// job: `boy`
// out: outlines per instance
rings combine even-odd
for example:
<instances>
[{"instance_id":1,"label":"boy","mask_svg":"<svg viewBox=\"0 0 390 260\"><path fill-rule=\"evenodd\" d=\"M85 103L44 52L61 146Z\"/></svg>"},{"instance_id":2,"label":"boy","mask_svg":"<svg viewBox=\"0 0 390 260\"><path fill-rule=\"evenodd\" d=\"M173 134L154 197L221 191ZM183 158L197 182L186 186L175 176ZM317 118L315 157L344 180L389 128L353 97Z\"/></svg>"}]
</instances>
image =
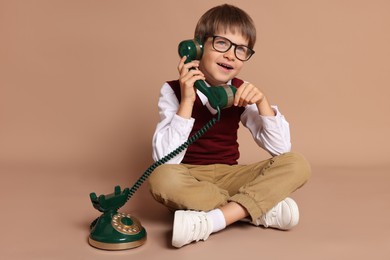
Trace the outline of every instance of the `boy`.
<instances>
[{"instance_id":1,"label":"boy","mask_svg":"<svg viewBox=\"0 0 390 260\"><path fill-rule=\"evenodd\" d=\"M236 78L245 63L254 53L253 49L256 39L256 32L252 19L242 10L234 6L225 4L208 10L199 20L195 30L195 35L204 45L202 60L185 63L186 57L181 58L178 66L179 80L164 83L158 105L161 119L157 126L153 139L153 159L158 160L182 144L217 113L208 103L207 97L193 87L196 80L204 80L210 86L218 86L224 84L234 85L237 89L233 106L222 110L220 120L200 138L181 153L165 164L158 167L149 178L150 190L155 199L175 212L173 228L172 245L178 248L195 241L206 240L211 233L217 232L236 221L247 220L253 225L288 230L298 224L299 216L297 204L288 196L306 182L310 175L310 166L302 156L291 152L289 125L276 106L271 106L266 96L254 85ZM239 155L237 137L237 132L240 122L250 130L256 143L272 155L270 159L248 165L237 165Z\"/></svg>"}]
</instances>

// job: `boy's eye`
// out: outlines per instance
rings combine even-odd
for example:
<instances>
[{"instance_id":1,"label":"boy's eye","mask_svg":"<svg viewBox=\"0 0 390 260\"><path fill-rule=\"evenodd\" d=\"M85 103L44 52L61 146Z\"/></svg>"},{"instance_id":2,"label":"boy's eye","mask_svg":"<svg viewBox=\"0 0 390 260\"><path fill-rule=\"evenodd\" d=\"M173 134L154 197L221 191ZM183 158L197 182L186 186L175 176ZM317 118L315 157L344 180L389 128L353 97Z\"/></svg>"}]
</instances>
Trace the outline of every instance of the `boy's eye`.
<instances>
[{"instance_id":1,"label":"boy's eye","mask_svg":"<svg viewBox=\"0 0 390 260\"><path fill-rule=\"evenodd\" d=\"M223 40L218 40L214 43L217 45L221 47L225 47L229 46L229 43L227 41Z\"/></svg>"},{"instance_id":2,"label":"boy's eye","mask_svg":"<svg viewBox=\"0 0 390 260\"><path fill-rule=\"evenodd\" d=\"M247 54L248 49L247 48L246 46L242 46L238 45L236 48L236 52L242 54Z\"/></svg>"}]
</instances>

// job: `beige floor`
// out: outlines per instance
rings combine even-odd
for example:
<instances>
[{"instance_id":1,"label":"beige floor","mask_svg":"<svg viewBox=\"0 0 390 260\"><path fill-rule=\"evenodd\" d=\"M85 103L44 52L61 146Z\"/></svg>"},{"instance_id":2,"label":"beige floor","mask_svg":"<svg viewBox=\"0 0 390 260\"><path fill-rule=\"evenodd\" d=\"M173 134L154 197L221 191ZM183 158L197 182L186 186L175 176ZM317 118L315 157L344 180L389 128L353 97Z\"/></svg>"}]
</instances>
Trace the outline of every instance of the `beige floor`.
<instances>
[{"instance_id":1,"label":"beige floor","mask_svg":"<svg viewBox=\"0 0 390 260\"><path fill-rule=\"evenodd\" d=\"M103 170L95 171L64 169L34 170L30 167L25 169L2 170L0 187L2 211L1 218L0 259L134 259L138 257L142 259L238 259L252 255L257 259L390 259L390 167L365 168L323 167L313 167L313 177L307 185L293 195L300 206L301 220L297 228L286 232L269 229L257 228L245 223L238 223L219 233L211 236L207 241L189 245L178 250L170 246L172 215L164 208L152 200L147 191L147 186L143 185L131 200L120 210L131 213L139 218L148 232L148 242L139 248L119 252L103 251L90 247L87 242L89 223L100 214L91 207L88 194L93 191L97 193L109 193L116 184L131 186L133 182L126 181L126 175L120 171L108 174Z\"/></svg>"}]
</instances>

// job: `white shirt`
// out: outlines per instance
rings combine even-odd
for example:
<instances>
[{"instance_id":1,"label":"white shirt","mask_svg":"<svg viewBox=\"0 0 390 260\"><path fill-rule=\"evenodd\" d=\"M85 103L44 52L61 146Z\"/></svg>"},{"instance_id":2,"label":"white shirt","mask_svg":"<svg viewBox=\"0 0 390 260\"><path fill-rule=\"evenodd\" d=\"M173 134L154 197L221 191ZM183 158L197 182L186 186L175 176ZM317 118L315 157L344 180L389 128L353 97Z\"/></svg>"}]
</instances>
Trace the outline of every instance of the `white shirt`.
<instances>
[{"instance_id":1,"label":"white shirt","mask_svg":"<svg viewBox=\"0 0 390 260\"><path fill-rule=\"evenodd\" d=\"M182 144L188 139L195 121L195 118L186 119L181 117L176 114L179 106L179 102L173 90L168 83L165 83L161 89L158 105L160 120L157 126L152 140L153 150L153 158L156 162L174 150ZM271 106L275 112L275 116L260 116L256 105L252 104L245 107L240 119L242 124L250 131L256 143L262 148L269 152L273 156L288 152L291 150L290 134L289 125L276 106ZM216 114L217 111L210 106L207 97L197 89L197 93L204 106L205 104L212 114ZM183 159L186 150L185 150L168 161L169 164L179 164Z\"/></svg>"}]
</instances>

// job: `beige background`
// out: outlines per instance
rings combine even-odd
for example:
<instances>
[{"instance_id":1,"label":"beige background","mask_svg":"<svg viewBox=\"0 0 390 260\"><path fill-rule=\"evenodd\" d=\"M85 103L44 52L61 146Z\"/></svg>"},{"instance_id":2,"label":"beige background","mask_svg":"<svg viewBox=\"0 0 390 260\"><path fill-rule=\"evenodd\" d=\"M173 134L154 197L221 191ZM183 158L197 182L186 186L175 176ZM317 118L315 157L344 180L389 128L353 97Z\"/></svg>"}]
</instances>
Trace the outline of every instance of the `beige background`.
<instances>
[{"instance_id":1,"label":"beige background","mask_svg":"<svg viewBox=\"0 0 390 260\"><path fill-rule=\"evenodd\" d=\"M129 187L151 163L151 140L158 117L156 105L160 88L164 81L177 78L177 45L181 40L191 38L198 18L208 9L225 1L149 1L10 1L0 0L0 200L3 207L1 220L2 234L0 255L16 258L25 254L38 259L68 258L81 255L84 259L93 258L143 256L152 253L154 244L130 252L110 253L89 248L85 239L88 233L88 225L96 215L88 200L88 192L107 193L117 184ZM294 150L304 153L313 165L313 184L296 195L308 207L322 203L313 199L331 199L330 204L353 211L353 216L371 212L378 207L387 211L379 216L385 220L389 212L388 171L390 167L388 151L390 126L388 97L390 93L390 0L334 0L256 1L227 1L239 6L252 16L259 32L255 55L245 66L242 77L260 87L285 115L290 123ZM160 223L169 231L171 217L150 198L144 185L127 210L138 212L150 226L152 233L161 235ZM258 150L245 130L240 132L241 163L253 162L269 155ZM380 229L373 235L382 241L381 247L367 252L379 254L377 260L389 255L390 237ZM181 255L167 248L169 235L150 238L168 258ZM352 236L340 241L332 239L309 246L320 250L330 244L338 247L351 238L368 236L353 235L352 228L346 232ZM332 251L325 259L333 259L352 247L367 250L367 241ZM345 206L339 199L349 191L357 192ZM320 259L313 250L313 254L301 254L300 259ZM320 185L339 183L341 178L347 186L335 186L328 189ZM370 198L361 209L350 209L351 205L360 205L363 198ZM317 227L310 226L308 221L302 231L313 232ZM229 242L230 235L219 239L220 245ZM158 222L155 212L162 213L162 223ZM340 196L328 195L338 187ZM198 244L185 250L203 249ZM365 221L377 223L376 215ZM367 195L367 182L374 193ZM341 218L344 223L352 218ZM337 211L331 215L337 219ZM354 257L365 255L359 252Z\"/></svg>"}]
</instances>

